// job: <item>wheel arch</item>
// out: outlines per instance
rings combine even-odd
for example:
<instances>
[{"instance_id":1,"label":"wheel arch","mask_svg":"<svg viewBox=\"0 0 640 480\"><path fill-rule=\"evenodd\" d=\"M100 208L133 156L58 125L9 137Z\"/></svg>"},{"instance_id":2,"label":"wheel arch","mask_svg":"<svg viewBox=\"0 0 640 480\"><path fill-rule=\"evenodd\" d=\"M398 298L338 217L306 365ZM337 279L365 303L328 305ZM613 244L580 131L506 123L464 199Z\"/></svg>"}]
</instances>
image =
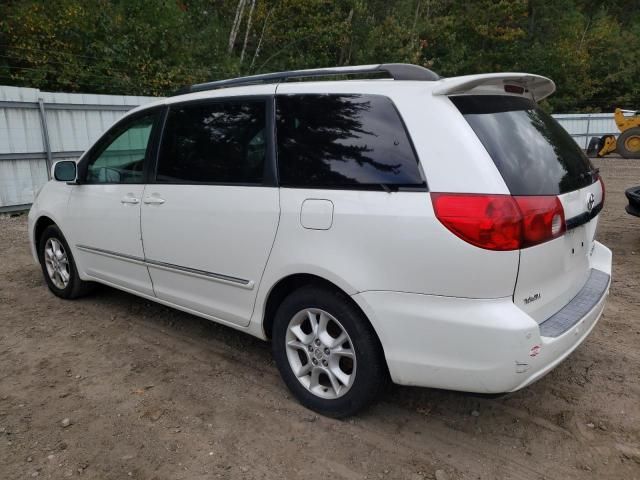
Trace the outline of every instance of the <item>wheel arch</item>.
<instances>
[{"instance_id":1,"label":"wheel arch","mask_svg":"<svg viewBox=\"0 0 640 480\"><path fill-rule=\"evenodd\" d=\"M41 215L36 221L34 225L32 242L33 241L36 251L39 256L39 248L40 239L42 235L46 228L52 225L57 225L53 219L46 215Z\"/></svg>"},{"instance_id":2,"label":"wheel arch","mask_svg":"<svg viewBox=\"0 0 640 480\"><path fill-rule=\"evenodd\" d=\"M385 363L388 372L388 366L386 360L386 355L378 332L368 316L357 302L350 295L337 285L329 280L318 275L307 273L298 273L286 276L277 281L272 287L269 292L264 303L262 322L262 326L264 337L270 340L272 336L272 329L277 309L282 302L289 294L302 287L308 285L322 286L331 290L338 292L352 305L359 311L377 337L379 346L385 359Z\"/></svg>"}]
</instances>

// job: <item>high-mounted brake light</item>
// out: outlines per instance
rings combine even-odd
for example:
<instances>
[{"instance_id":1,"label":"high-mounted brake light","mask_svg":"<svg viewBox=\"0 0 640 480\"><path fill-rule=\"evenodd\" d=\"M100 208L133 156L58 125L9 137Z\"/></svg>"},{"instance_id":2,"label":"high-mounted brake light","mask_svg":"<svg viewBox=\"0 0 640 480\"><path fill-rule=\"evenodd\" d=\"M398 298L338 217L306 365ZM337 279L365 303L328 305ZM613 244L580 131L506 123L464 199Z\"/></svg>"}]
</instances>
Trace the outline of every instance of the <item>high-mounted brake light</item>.
<instances>
[{"instance_id":1,"label":"high-mounted brake light","mask_svg":"<svg viewBox=\"0 0 640 480\"><path fill-rule=\"evenodd\" d=\"M517 93L521 95L524 93L524 87L522 87L518 85L510 85L508 84L504 86L504 91L508 93Z\"/></svg>"},{"instance_id":2,"label":"high-mounted brake light","mask_svg":"<svg viewBox=\"0 0 640 480\"><path fill-rule=\"evenodd\" d=\"M431 193L432 202L436 216L442 224L456 235L467 242L484 249L504 251L521 249L542 243L558 237L566 231L564 210L557 196L519 196L445 193Z\"/></svg>"},{"instance_id":3,"label":"high-mounted brake light","mask_svg":"<svg viewBox=\"0 0 640 480\"><path fill-rule=\"evenodd\" d=\"M510 93L523 94L525 93L525 89L524 87L510 84L505 84L504 87L505 92Z\"/></svg>"}]
</instances>

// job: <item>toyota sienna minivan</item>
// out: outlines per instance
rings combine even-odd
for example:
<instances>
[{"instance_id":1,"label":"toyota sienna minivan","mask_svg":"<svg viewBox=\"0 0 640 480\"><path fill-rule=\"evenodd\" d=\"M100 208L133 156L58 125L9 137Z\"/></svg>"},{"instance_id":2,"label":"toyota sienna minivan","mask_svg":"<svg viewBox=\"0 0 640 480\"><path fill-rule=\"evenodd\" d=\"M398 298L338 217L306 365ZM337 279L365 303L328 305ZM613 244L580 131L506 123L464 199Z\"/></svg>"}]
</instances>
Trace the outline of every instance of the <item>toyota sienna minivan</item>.
<instances>
[{"instance_id":1,"label":"toyota sienna minivan","mask_svg":"<svg viewBox=\"0 0 640 480\"><path fill-rule=\"evenodd\" d=\"M567 357L593 329L602 312L610 284L612 252L594 239L605 194L601 177L571 137L536 104L556 90L553 82L542 76L520 73L498 73L442 78L426 68L402 63L275 73L194 85L181 94L134 109L114 124L77 162L61 161L53 165L53 178L38 194L29 213L29 242L51 292L65 299L77 298L96 281L272 341L275 361L287 387L307 408L335 417L351 415L370 403L387 383L496 394L518 390L542 377Z\"/></svg>"}]
</instances>

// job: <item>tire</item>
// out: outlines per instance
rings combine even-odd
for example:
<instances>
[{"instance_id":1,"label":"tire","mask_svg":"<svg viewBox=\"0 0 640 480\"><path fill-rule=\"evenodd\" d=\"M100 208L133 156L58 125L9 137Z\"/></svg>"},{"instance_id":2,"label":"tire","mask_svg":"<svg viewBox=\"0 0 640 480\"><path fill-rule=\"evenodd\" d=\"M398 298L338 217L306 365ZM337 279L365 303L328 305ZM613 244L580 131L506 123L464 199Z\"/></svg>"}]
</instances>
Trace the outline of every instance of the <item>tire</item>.
<instances>
[{"instance_id":1,"label":"tire","mask_svg":"<svg viewBox=\"0 0 640 480\"><path fill-rule=\"evenodd\" d=\"M634 127L622 132L617 139L617 150L619 154L625 158L640 158L640 127Z\"/></svg>"},{"instance_id":2,"label":"tire","mask_svg":"<svg viewBox=\"0 0 640 480\"><path fill-rule=\"evenodd\" d=\"M77 298L89 292L92 288L93 284L80 279L77 272L77 268L70 248L59 228L54 225L50 225L44 231L39 240L38 247L38 255L45 280L52 293L61 298L68 299L72 299Z\"/></svg>"},{"instance_id":3,"label":"tire","mask_svg":"<svg viewBox=\"0 0 640 480\"><path fill-rule=\"evenodd\" d=\"M285 383L294 396L306 407L325 416L340 418L352 415L366 407L378 397L388 383L389 376L381 345L369 322L345 294L323 287L310 285L298 289L285 298L276 312L272 333L272 348L276 364Z\"/></svg>"},{"instance_id":4,"label":"tire","mask_svg":"<svg viewBox=\"0 0 640 480\"><path fill-rule=\"evenodd\" d=\"M601 138L599 137L592 137L589 143L586 151L587 155L591 157L593 156L597 156L597 154L601 148Z\"/></svg>"}]
</instances>

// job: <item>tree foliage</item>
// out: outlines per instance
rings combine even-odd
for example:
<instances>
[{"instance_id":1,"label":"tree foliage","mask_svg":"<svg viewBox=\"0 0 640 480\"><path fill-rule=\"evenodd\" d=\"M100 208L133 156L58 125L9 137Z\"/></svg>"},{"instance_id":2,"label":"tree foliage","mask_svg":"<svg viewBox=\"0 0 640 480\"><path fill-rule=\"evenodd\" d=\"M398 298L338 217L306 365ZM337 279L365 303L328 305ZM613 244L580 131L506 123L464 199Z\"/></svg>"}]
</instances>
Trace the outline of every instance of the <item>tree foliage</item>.
<instances>
[{"instance_id":1,"label":"tree foliage","mask_svg":"<svg viewBox=\"0 0 640 480\"><path fill-rule=\"evenodd\" d=\"M235 76L289 69L388 62L409 62L429 67L446 76L499 71L524 71L550 76L559 88L546 107L558 111L609 111L616 106L640 109L640 60L640 1L632 0L303 0L5 0L0 6L0 83L60 91L153 95L166 95L187 84Z\"/></svg>"}]
</instances>

